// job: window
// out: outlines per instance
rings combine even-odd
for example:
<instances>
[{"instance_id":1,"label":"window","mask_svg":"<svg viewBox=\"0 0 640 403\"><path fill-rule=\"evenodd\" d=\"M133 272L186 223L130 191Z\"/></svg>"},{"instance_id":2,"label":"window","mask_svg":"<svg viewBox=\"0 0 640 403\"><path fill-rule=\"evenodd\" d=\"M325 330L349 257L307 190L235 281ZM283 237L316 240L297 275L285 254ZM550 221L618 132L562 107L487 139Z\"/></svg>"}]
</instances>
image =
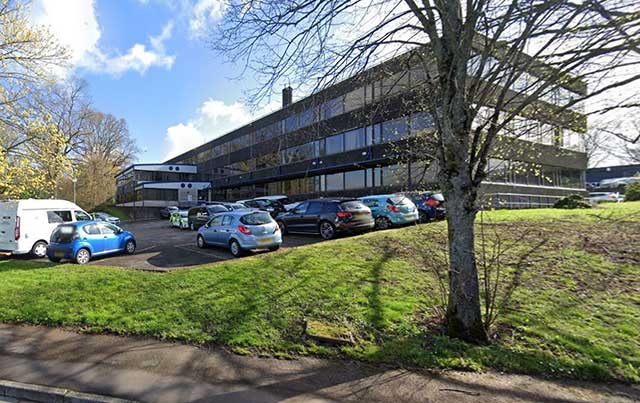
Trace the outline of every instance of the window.
<instances>
[{"instance_id":1,"label":"window","mask_svg":"<svg viewBox=\"0 0 640 403\"><path fill-rule=\"evenodd\" d=\"M333 154L340 153L344 151L344 143L343 145L344 138L343 134L337 134L339 135L332 136L325 139L325 154L328 155Z\"/></svg>"},{"instance_id":2,"label":"window","mask_svg":"<svg viewBox=\"0 0 640 403\"><path fill-rule=\"evenodd\" d=\"M300 128L308 126L312 124L316 121L316 112L317 108L315 107L310 107L299 114L299 126Z\"/></svg>"},{"instance_id":3,"label":"window","mask_svg":"<svg viewBox=\"0 0 640 403\"><path fill-rule=\"evenodd\" d=\"M233 218L233 217L229 215L225 215L223 218L222 223L223 226L229 226L232 224Z\"/></svg>"},{"instance_id":4,"label":"window","mask_svg":"<svg viewBox=\"0 0 640 403\"><path fill-rule=\"evenodd\" d=\"M382 142L394 142L399 140L407 136L408 128L407 121L406 117L394 120L385 122L382 125Z\"/></svg>"},{"instance_id":5,"label":"window","mask_svg":"<svg viewBox=\"0 0 640 403\"><path fill-rule=\"evenodd\" d=\"M370 208L373 207L378 207L379 205L378 201L375 199L364 199L363 202L363 204Z\"/></svg>"},{"instance_id":6,"label":"window","mask_svg":"<svg viewBox=\"0 0 640 403\"><path fill-rule=\"evenodd\" d=\"M309 202L307 210L307 214L321 214L323 211L323 204L325 203L319 202Z\"/></svg>"},{"instance_id":7,"label":"window","mask_svg":"<svg viewBox=\"0 0 640 403\"><path fill-rule=\"evenodd\" d=\"M297 214L305 214L309 203L305 202L299 205L294 209L294 213Z\"/></svg>"},{"instance_id":8,"label":"window","mask_svg":"<svg viewBox=\"0 0 640 403\"><path fill-rule=\"evenodd\" d=\"M91 221L92 219L90 216L82 211L75 210L74 212L76 219L76 221Z\"/></svg>"},{"instance_id":9,"label":"window","mask_svg":"<svg viewBox=\"0 0 640 403\"><path fill-rule=\"evenodd\" d=\"M360 170L358 171L352 171L344 173L345 182L344 186L346 190L353 189L360 189L365 187L365 170Z\"/></svg>"},{"instance_id":10,"label":"window","mask_svg":"<svg viewBox=\"0 0 640 403\"><path fill-rule=\"evenodd\" d=\"M223 216L219 215L218 216L214 216L208 223L209 226L219 226L222 224Z\"/></svg>"},{"instance_id":11,"label":"window","mask_svg":"<svg viewBox=\"0 0 640 403\"><path fill-rule=\"evenodd\" d=\"M293 114L286 118L285 123L285 132L292 132L298 129L299 127L299 118L298 114Z\"/></svg>"},{"instance_id":12,"label":"window","mask_svg":"<svg viewBox=\"0 0 640 403\"><path fill-rule=\"evenodd\" d=\"M403 167L397 164L388 166L382 168L382 186L398 186L405 185L407 182L406 167Z\"/></svg>"},{"instance_id":13,"label":"window","mask_svg":"<svg viewBox=\"0 0 640 403\"><path fill-rule=\"evenodd\" d=\"M335 173L337 174L326 175L326 190L329 191L340 191L344 189L344 174L342 173Z\"/></svg>"},{"instance_id":14,"label":"window","mask_svg":"<svg viewBox=\"0 0 640 403\"><path fill-rule=\"evenodd\" d=\"M260 225L267 224L273 222L273 220L270 214L266 212L257 212L248 214L241 217L240 220L243 224L248 225Z\"/></svg>"},{"instance_id":15,"label":"window","mask_svg":"<svg viewBox=\"0 0 640 403\"><path fill-rule=\"evenodd\" d=\"M329 119L344 113L344 102L343 97L338 97L325 102L321 107L322 119Z\"/></svg>"},{"instance_id":16,"label":"window","mask_svg":"<svg viewBox=\"0 0 640 403\"><path fill-rule=\"evenodd\" d=\"M344 133L344 151L347 151L362 148L366 146L364 130L361 128L353 130Z\"/></svg>"},{"instance_id":17,"label":"window","mask_svg":"<svg viewBox=\"0 0 640 403\"><path fill-rule=\"evenodd\" d=\"M47 216L49 224L50 223L57 223L70 222L72 221L71 212L66 210L64 211L47 211Z\"/></svg>"},{"instance_id":18,"label":"window","mask_svg":"<svg viewBox=\"0 0 640 403\"><path fill-rule=\"evenodd\" d=\"M366 175L366 179L367 187L370 188L378 187L382 186L382 172L381 168L369 168L371 169L367 169Z\"/></svg>"},{"instance_id":19,"label":"window","mask_svg":"<svg viewBox=\"0 0 640 403\"><path fill-rule=\"evenodd\" d=\"M364 106L365 100L364 87L360 87L350 92L345 95L344 103L345 107L345 113L353 110L358 109Z\"/></svg>"},{"instance_id":20,"label":"window","mask_svg":"<svg viewBox=\"0 0 640 403\"><path fill-rule=\"evenodd\" d=\"M433 117L428 113L416 113L411 116L411 135L419 134L423 131L434 127Z\"/></svg>"},{"instance_id":21,"label":"window","mask_svg":"<svg viewBox=\"0 0 640 403\"><path fill-rule=\"evenodd\" d=\"M105 235L114 235L118 233L119 229L113 225L109 224L98 224L100 229L101 233Z\"/></svg>"},{"instance_id":22,"label":"window","mask_svg":"<svg viewBox=\"0 0 640 403\"><path fill-rule=\"evenodd\" d=\"M94 224L84 225L83 230L84 232L89 235L99 235L101 234L100 230L96 224Z\"/></svg>"},{"instance_id":23,"label":"window","mask_svg":"<svg viewBox=\"0 0 640 403\"><path fill-rule=\"evenodd\" d=\"M366 139L366 143L369 147L369 145L378 144L382 142L381 131L381 124L374 124L376 125L368 126L367 125L365 135Z\"/></svg>"}]
</instances>

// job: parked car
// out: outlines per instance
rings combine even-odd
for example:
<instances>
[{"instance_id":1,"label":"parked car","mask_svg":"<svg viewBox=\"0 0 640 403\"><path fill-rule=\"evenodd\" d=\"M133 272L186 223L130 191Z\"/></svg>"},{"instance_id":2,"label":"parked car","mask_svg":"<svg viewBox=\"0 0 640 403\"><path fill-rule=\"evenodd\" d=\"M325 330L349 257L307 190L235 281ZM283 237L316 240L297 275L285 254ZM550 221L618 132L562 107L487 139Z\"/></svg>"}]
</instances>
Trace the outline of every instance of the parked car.
<instances>
[{"instance_id":1,"label":"parked car","mask_svg":"<svg viewBox=\"0 0 640 403\"><path fill-rule=\"evenodd\" d=\"M273 251L277 250L283 241L279 226L267 212L261 211L246 211L241 210L215 214L206 224L199 228L197 238L198 247L203 248L209 245L228 247L233 256L238 257L251 250L258 249L267 249Z\"/></svg>"},{"instance_id":2,"label":"parked car","mask_svg":"<svg viewBox=\"0 0 640 403\"><path fill-rule=\"evenodd\" d=\"M93 218L97 221L103 221L108 222L112 224L119 225L120 223L120 219L107 213L101 212L94 212L93 214L92 212Z\"/></svg>"},{"instance_id":3,"label":"parked car","mask_svg":"<svg viewBox=\"0 0 640 403\"><path fill-rule=\"evenodd\" d=\"M283 195L273 195L271 196L263 196L254 198L253 200L265 200L276 201L280 203L284 208L287 211L291 210L298 206L301 202L292 202L287 196Z\"/></svg>"},{"instance_id":4,"label":"parked car","mask_svg":"<svg viewBox=\"0 0 640 403\"><path fill-rule=\"evenodd\" d=\"M170 220L172 227L176 227L182 229L187 229L189 228L188 219L188 210L182 210L172 213Z\"/></svg>"},{"instance_id":5,"label":"parked car","mask_svg":"<svg viewBox=\"0 0 640 403\"><path fill-rule=\"evenodd\" d=\"M136 241L133 234L115 225L101 221L86 221L59 225L52 233L46 253L49 259L54 262L59 262L63 259L73 260L79 264L86 264L95 256L124 252L132 255L136 248Z\"/></svg>"},{"instance_id":6,"label":"parked car","mask_svg":"<svg viewBox=\"0 0 640 403\"><path fill-rule=\"evenodd\" d=\"M276 217L280 214L286 212L287 210L281 202L277 200L265 199L253 199L249 200L243 201L243 204L248 207L261 210L266 211L270 213L272 217Z\"/></svg>"},{"instance_id":7,"label":"parked car","mask_svg":"<svg viewBox=\"0 0 640 403\"><path fill-rule=\"evenodd\" d=\"M396 225L402 225L414 223L419 219L419 213L415 204L407 197L401 194L389 194L385 195L378 195L368 196L360 198L363 204L370 208L375 222L376 229L386 229Z\"/></svg>"},{"instance_id":8,"label":"parked car","mask_svg":"<svg viewBox=\"0 0 640 403\"><path fill-rule=\"evenodd\" d=\"M374 223L371 210L357 199L338 198L324 199L309 200L301 203L293 210L279 214L276 220L283 234L292 233L319 234L324 239L332 239L336 234L346 232L363 232L373 229Z\"/></svg>"},{"instance_id":9,"label":"parked car","mask_svg":"<svg viewBox=\"0 0 640 403\"><path fill-rule=\"evenodd\" d=\"M46 256L47 246L52 233L59 224L93 220L92 217L75 204L69 201L48 199L44 200L29 199L27 200L0 201L0 253L17 255L31 253L32 256L40 258Z\"/></svg>"},{"instance_id":10,"label":"parked car","mask_svg":"<svg viewBox=\"0 0 640 403\"><path fill-rule=\"evenodd\" d=\"M212 216L217 213L230 211L225 207L221 205L209 205L207 206L192 207L188 211L188 227L192 230L196 230L207 223Z\"/></svg>"},{"instance_id":11,"label":"parked car","mask_svg":"<svg viewBox=\"0 0 640 403\"><path fill-rule=\"evenodd\" d=\"M240 210L244 210L251 209L245 205L245 204L237 202L236 203L230 202L219 202L215 201L217 202L209 202L208 205L221 205L225 207L230 211Z\"/></svg>"},{"instance_id":12,"label":"parked car","mask_svg":"<svg viewBox=\"0 0 640 403\"><path fill-rule=\"evenodd\" d=\"M446 214L445 201L444 196L438 192L424 192L422 193L405 193L405 196L411 199L418 209L419 215L419 221L422 223L445 218Z\"/></svg>"},{"instance_id":13,"label":"parked car","mask_svg":"<svg viewBox=\"0 0 640 403\"><path fill-rule=\"evenodd\" d=\"M614 192L590 192L587 198L590 201L595 203L606 202L616 202L620 201L619 198L619 194Z\"/></svg>"},{"instance_id":14,"label":"parked car","mask_svg":"<svg viewBox=\"0 0 640 403\"><path fill-rule=\"evenodd\" d=\"M160 212L161 217L164 218L170 218L172 213L179 211L179 208L175 206L167 206L169 207L164 207Z\"/></svg>"}]
</instances>

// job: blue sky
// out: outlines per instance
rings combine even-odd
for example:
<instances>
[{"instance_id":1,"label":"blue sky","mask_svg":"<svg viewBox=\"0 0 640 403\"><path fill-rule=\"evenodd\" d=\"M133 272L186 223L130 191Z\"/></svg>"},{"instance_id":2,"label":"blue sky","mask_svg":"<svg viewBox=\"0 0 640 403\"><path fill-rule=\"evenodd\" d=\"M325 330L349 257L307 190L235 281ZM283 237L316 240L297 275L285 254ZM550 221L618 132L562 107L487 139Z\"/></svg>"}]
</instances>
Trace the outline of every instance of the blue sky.
<instances>
[{"instance_id":1,"label":"blue sky","mask_svg":"<svg viewBox=\"0 0 640 403\"><path fill-rule=\"evenodd\" d=\"M160 161L237 127L263 112L248 110L242 101L247 91L256 86L249 73L241 81L230 79L238 74L239 67L224 63L206 45L207 29L220 19L220 0L145 0L64 0L36 0L32 6L32 14L36 23L49 26L50 31L72 52L70 73L85 79L89 84L90 95L96 108L127 120L130 132L144 151L140 156L140 162Z\"/></svg>"}]
</instances>

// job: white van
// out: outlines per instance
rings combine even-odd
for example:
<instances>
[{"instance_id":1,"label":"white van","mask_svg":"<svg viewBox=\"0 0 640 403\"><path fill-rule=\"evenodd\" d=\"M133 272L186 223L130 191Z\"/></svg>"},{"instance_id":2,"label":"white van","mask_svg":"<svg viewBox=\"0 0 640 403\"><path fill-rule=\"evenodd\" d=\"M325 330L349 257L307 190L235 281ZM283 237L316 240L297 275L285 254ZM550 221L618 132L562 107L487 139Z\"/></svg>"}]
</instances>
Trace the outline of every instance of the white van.
<instances>
[{"instance_id":1,"label":"white van","mask_svg":"<svg viewBox=\"0 0 640 403\"><path fill-rule=\"evenodd\" d=\"M29 199L25 200L0 201L0 253L23 254L31 253L34 257L45 257L48 243L53 230L60 224L68 222L85 221L92 219L88 214L75 204L69 201L48 199L44 200Z\"/></svg>"}]
</instances>

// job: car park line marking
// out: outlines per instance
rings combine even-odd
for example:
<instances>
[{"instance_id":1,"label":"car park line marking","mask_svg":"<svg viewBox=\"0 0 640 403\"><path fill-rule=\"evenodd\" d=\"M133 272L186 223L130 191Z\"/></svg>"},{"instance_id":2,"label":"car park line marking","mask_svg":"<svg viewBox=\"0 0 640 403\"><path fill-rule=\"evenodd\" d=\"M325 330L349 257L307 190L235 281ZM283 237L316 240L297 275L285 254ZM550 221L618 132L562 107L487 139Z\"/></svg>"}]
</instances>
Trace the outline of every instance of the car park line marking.
<instances>
[{"instance_id":1,"label":"car park line marking","mask_svg":"<svg viewBox=\"0 0 640 403\"><path fill-rule=\"evenodd\" d=\"M155 245L154 245L141 249L139 249L135 252L137 253L141 253L147 250L155 248Z\"/></svg>"},{"instance_id":2,"label":"car park line marking","mask_svg":"<svg viewBox=\"0 0 640 403\"><path fill-rule=\"evenodd\" d=\"M196 253L209 257L215 257L219 259L227 260L231 258L229 256L225 256L219 255L213 251L209 252L205 252L198 250L185 247L185 245L193 245L191 244L187 244L183 245L176 245L175 247L189 252Z\"/></svg>"}]
</instances>

